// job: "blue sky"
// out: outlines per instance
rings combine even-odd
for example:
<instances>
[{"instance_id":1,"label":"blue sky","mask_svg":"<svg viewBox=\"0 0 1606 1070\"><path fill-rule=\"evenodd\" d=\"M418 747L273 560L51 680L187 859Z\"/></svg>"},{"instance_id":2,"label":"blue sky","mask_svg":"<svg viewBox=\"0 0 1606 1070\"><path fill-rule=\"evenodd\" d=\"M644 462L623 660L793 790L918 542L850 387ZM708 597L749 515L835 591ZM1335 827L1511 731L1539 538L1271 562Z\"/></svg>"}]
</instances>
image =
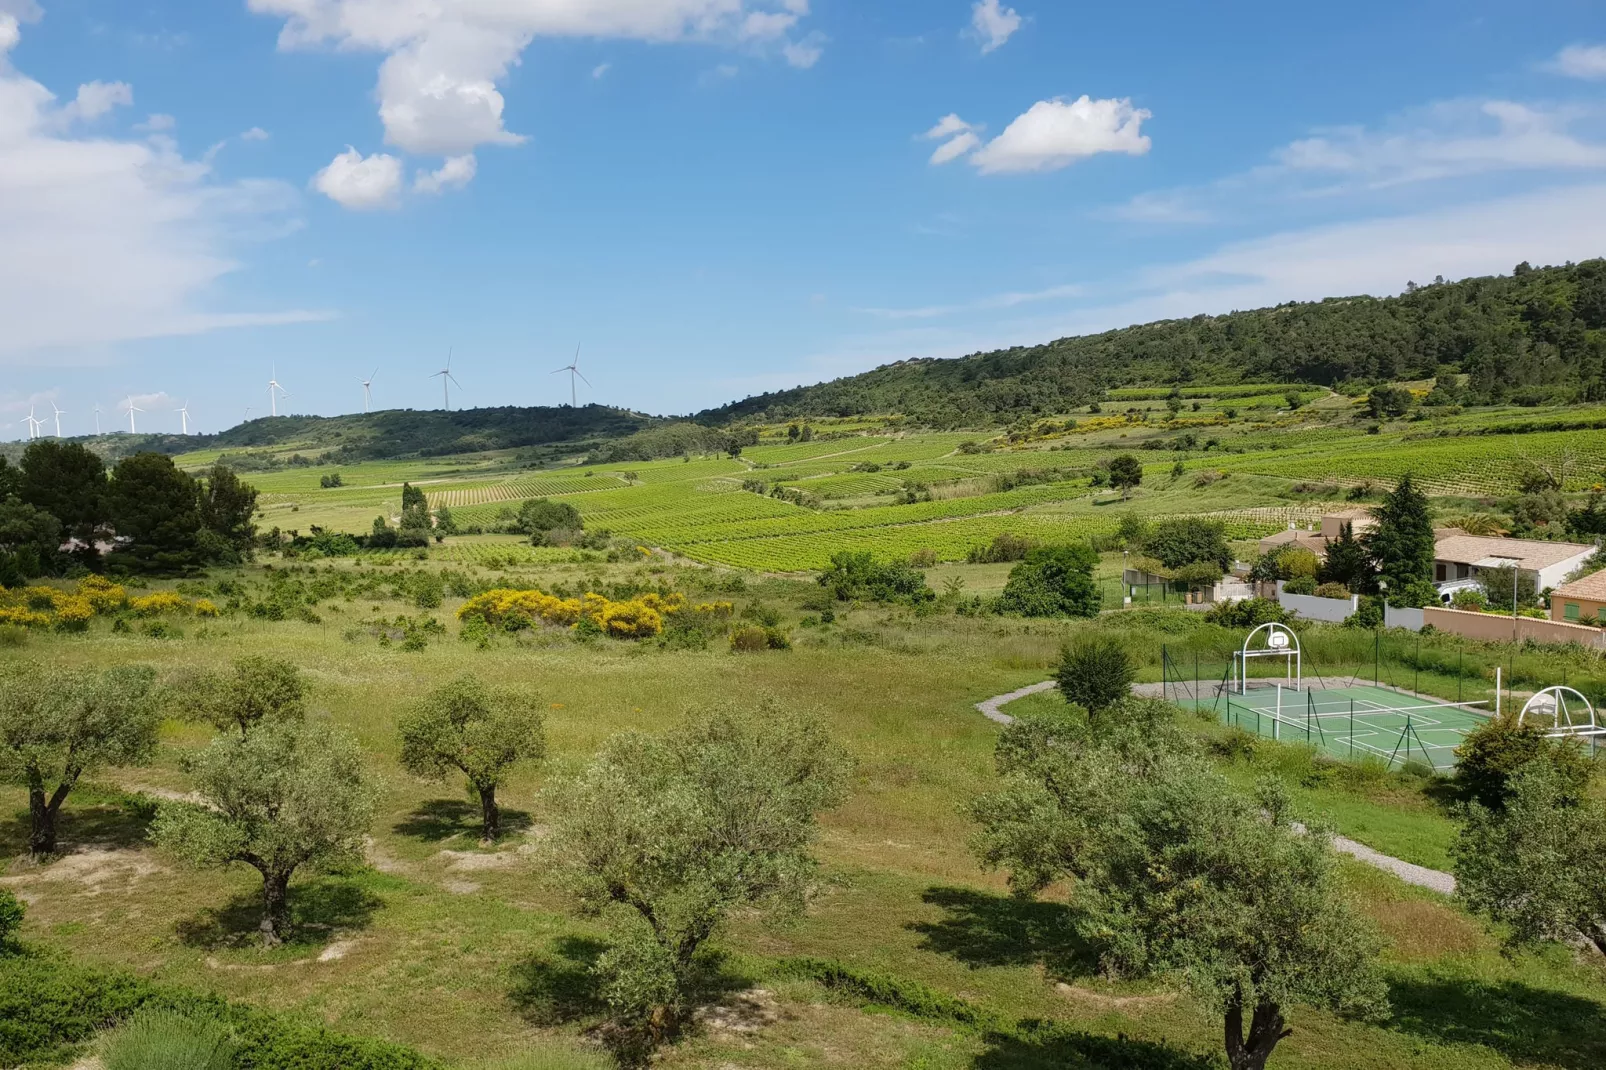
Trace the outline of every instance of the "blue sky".
<instances>
[{"instance_id":1,"label":"blue sky","mask_svg":"<svg viewBox=\"0 0 1606 1070\"><path fill-rule=\"evenodd\" d=\"M456 406L566 402L567 378L551 374L581 345L581 398L670 414L916 356L950 356L1160 318L1357 292L1396 293L1405 283L1606 254L1606 14L1598 1L1353 3L1338 9L1270 3L1086 5L1026 0L470 0L0 0L0 438L24 437L29 407L68 435L128 424L119 407L133 395L141 430L178 429L186 400L193 429L213 431L267 411L270 368L291 393L280 410L328 414L361 409L360 379L373 371L376 407L438 407L437 371L452 348Z\"/></svg>"}]
</instances>

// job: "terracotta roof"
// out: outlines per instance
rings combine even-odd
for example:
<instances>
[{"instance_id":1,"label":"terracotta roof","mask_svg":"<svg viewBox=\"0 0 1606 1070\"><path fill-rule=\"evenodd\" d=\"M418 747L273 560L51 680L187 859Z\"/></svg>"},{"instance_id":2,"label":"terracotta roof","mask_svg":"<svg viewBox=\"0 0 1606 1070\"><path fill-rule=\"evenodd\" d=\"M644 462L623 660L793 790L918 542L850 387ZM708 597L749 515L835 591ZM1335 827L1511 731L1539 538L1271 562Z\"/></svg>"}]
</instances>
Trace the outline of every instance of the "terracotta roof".
<instances>
[{"instance_id":1,"label":"terracotta roof","mask_svg":"<svg viewBox=\"0 0 1606 1070\"><path fill-rule=\"evenodd\" d=\"M1573 582L1565 584L1552 592L1552 597L1573 598L1602 601L1606 601L1606 569L1591 574Z\"/></svg>"},{"instance_id":2,"label":"terracotta roof","mask_svg":"<svg viewBox=\"0 0 1606 1070\"><path fill-rule=\"evenodd\" d=\"M1595 548L1588 545L1532 540L1456 535L1436 541L1435 559L1470 565L1480 565L1492 559L1515 559L1523 569L1534 570L1550 567L1578 556L1592 553Z\"/></svg>"},{"instance_id":3,"label":"terracotta roof","mask_svg":"<svg viewBox=\"0 0 1606 1070\"><path fill-rule=\"evenodd\" d=\"M1318 532L1285 529L1259 540L1258 546L1264 552L1270 548L1287 545L1291 545L1310 550L1320 556L1325 556L1328 540Z\"/></svg>"}]
</instances>

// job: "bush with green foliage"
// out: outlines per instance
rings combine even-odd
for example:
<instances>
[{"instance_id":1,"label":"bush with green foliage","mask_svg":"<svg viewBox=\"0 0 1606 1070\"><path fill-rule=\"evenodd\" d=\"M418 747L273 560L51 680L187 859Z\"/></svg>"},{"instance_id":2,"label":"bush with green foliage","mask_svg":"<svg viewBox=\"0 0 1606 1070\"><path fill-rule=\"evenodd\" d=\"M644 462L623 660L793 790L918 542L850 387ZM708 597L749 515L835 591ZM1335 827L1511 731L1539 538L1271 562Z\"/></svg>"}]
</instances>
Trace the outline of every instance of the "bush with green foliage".
<instances>
[{"instance_id":1,"label":"bush with green foliage","mask_svg":"<svg viewBox=\"0 0 1606 1070\"><path fill-rule=\"evenodd\" d=\"M984 546L972 546L967 553L967 561L972 564L985 563L1005 563L1023 560L1027 554L1038 545L1035 540L1008 532L1001 532L994 536L991 542Z\"/></svg>"},{"instance_id":2,"label":"bush with green foliage","mask_svg":"<svg viewBox=\"0 0 1606 1070\"><path fill-rule=\"evenodd\" d=\"M1383 627L1385 620L1385 610L1384 601L1380 596L1364 595L1358 601L1356 611L1343 620L1343 626L1353 628L1375 630Z\"/></svg>"},{"instance_id":3,"label":"bush with green foliage","mask_svg":"<svg viewBox=\"0 0 1606 1070\"><path fill-rule=\"evenodd\" d=\"M500 812L495 793L516 765L541 761L546 747L542 714L533 696L508 690L491 691L476 677L466 673L430 692L398 720L402 765L416 775L438 781L454 770L461 773L482 809L482 838L489 843L500 834Z\"/></svg>"},{"instance_id":4,"label":"bush with green foliage","mask_svg":"<svg viewBox=\"0 0 1606 1070\"><path fill-rule=\"evenodd\" d=\"M227 672L207 670L180 675L165 691L177 712L186 719L210 724L220 730L236 730L244 737L259 723L271 720L301 721L306 711L307 684L299 668L288 660L260 655L245 655L234 660Z\"/></svg>"},{"instance_id":5,"label":"bush with green foliage","mask_svg":"<svg viewBox=\"0 0 1606 1070\"><path fill-rule=\"evenodd\" d=\"M1313 596L1317 593L1318 585L1314 577L1308 576L1304 576L1291 579L1285 582L1282 589L1285 594L1296 595Z\"/></svg>"},{"instance_id":6,"label":"bush with green foliage","mask_svg":"<svg viewBox=\"0 0 1606 1070\"><path fill-rule=\"evenodd\" d=\"M1268 623L1292 624L1296 619L1277 602L1270 599L1253 598L1233 601L1218 602L1205 612L1204 619L1208 622L1232 629L1249 629Z\"/></svg>"},{"instance_id":7,"label":"bush with green foliage","mask_svg":"<svg viewBox=\"0 0 1606 1070\"><path fill-rule=\"evenodd\" d=\"M1088 546L1078 544L1067 546L1047 546L1030 551L1022 562L1011 570L1003 592L994 604L998 611L1032 617L1095 617L1101 609L1102 596L1092 577L1099 560L1097 553Z\"/></svg>"},{"instance_id":8,"label":"bush with green foliage","mask_svg":"<svg viewBox=\"0 0 1606 1070\"><path fill-rule=\"evenodd\" d=\"M228 1029L236 1044L236 1066L258 1070L293 1067L297 1070L444 1070L443 1065L407 1048L377 1040L342 1035L311 1019L226 1002L218 997L157 984L128 974L69 964L60 956L25 952L0 956L0 1066L65 1065L103 1029L127 1021L141 1010L169 1009L197 1019L212 1019Z\"/></svg>"},{"instance_id":9,"label":"bush with green foliage","mask_svg":"<svg viewBox=\"0 0 1606 1070\"><path fill-rule=\"evenodd\" d=\"M1349 589L1340 583L1326 582L1316 585L1313 594L1317 597L1348 600L1352 595Z\"/></svg>"},{"instance_id":10,"label":"bush with green foliage","mask_svg":"<svg viewBox=\"0 0 1606 1070\"><path fill-rule=\"evenodd\" d=\"M934 601L937 595L927 584L923 572L904 561L879 562L871 552L842 551L832 555L830 567L823 572L817 581L839 601L860 600L917 605Z\"/></svg>"},{"instance_id":11,"label":"bush with green foliage","mask_svg":"<svg viewBox=\"0 0 1606 1070\"><path fill-rule=\"evenodd\" d=\"M8 889L0 889L0 952L9 946L21 927L26 911L24 904Z\"/></svg>"},{"instance_id":12,"label":"bush with green foliage","mask_svg":"<svg viewBox=\"0 0 1606 1070\"><path fill-rule=\"evenodd\" d=\"M143 1008L105 1038L100 1051L100 1061L104 1070L227 1070L234 1065L236 1046L226 1025L218 1020L162 1008Z\"/></svg>"},{"instance_id":13,"label":"bush with green foliage","mask_svg":"<svg viewBox=\"0 0 1606 1070\"><path fill-rule=\"evenodd\" d=\"M1132 454L1123 454L1109 460L1107 475L1109 485L1122 491L1124 496L1130 496L1131 491L1141 484L1143 477L1142 463Z\"/></svg>"},{"instance_id":14,"label":"bush with green foliage","mask_svg":"<svg viewBox=\"0 0 1606 1070\"><path fill-rule=\"evenodd\" d=\"M1094 715L1129 696L1136 673L1136 667L1120 640L1108 635L1093 635L1084 637L1064 648L1055 675L1056 685L1066 701Z\"/></svg>"},{"instance_id":15,"label":"bush with green foliage","mask_svg":"<svg viewBox=\"0 0 1606 1070\"><path fill-rule=\"evenodd\" d=\"M1505 925L1508 945L1528 948L1551 940L1572 944L1585 942L1606 954L1606 805L1596 798L1579 796L1565 769L1539 759L1522 766L1506 781L1503 805L1495 810L1475 802L1466 806L1465 823L1452 847L1459 898L1470 909Z\"/></svg>"},{"instance_id":16,"label":"bush with green foliage","mask_svg":"<svg viewBox=\"0 0 1606 1070\"><path fill-rule=\"evenodd\" d=\"M1233 555L1226 539L1224 526L1218 522L1198 517L1185 517L1160 522L1152 527L1144 542L1144 552L1160 561L1166 568L1174 570L1206 563L1214 568L1218 577L1233 565Z\"/></svg>"},{"instance_id":17,"label":"bush with green foliage","mask_svg":"<svg viewBox=\"0 0 1606 1070\"><path fill-rule=\"evenodd\" d=\"M1367 403L1368 412L1375 419L1397 418L1405 415L1413 405L1415 399L1407 388L1383 385L1373 388L1368 396Z\"/></svg>"},{"instance_id":18,"label":"bush with green foliage","mask_svg":"<svg viewBox=\"0 0 1606 1070\"><path fill-rule=\"evenodd\" d=\"M1594 765L1577 740L1547 738L1543 729L1532 722L1519 725L1514 717L1503 716L1485 721L1468 734L1455 752L1457 761L1453 782L1458 797L1465 802L1475 802L1491 811L1503 808L1510 793L1509 781L1518 771L1537 761L1548 766L1556 773L1556 791L1573 806L1587 793Z\"/></svg>"}]
</instances>

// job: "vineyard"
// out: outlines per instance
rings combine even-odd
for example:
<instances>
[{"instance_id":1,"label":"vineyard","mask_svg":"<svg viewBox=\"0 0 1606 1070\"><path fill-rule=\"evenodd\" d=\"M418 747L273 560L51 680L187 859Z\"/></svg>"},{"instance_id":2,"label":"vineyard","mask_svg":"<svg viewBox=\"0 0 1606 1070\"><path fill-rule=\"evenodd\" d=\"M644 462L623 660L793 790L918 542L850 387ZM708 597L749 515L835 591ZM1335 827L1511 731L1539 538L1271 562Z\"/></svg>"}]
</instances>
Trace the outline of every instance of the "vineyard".
<instances>
[{"instance_id":1,"label":"vineyard","mask_svg":"<svg viewBox=\"0 0 1606 1070\"><path fill-rule=\"evenodd\" d=\"M534 470L509 455L288 468L261 475L260 521L287 529L369 530L376 515L396 517L404 480L422 488L433 507L450 506L459 525L490 525L528 499L548 498L573 504L589 528L710 563L770 571L816 570L843 548L896 557L928 548L941 560L962 560L971 548L1006 530L1048 542L1111 532L1128 511L1147 517L1202 514L1219 517L1241 538L1262 535L1293 523L1309 525L1334 503L1307 501L1314 493L1333 500L1342 488L1385 487L1409 472L1431 493L1494 500L1516 493L1525 473L1538 466L1564 477L1566 491L1577 493L1602 481L1606 466L1606 406L1418 411L1411 418L1377 424L1358 399L1278 384L1183 388L1184 407L1168 404L1170 388L1112 390L1101 412L1023 422L1011 431L902 432L896 420L814 421L808 443L786 438L786 424L759 428L759 442L734 456L700 456ZM573 560L573 551L484 546L451 540L431 552L449 561L543 562ZM1129 500L1095 481L1114 458L1128 452L1140 459L1144 483ZM803 504L757 492L804 491ZM1301 406L1290 409L1285 393L1300 393ZM341 487L319 486L337 474Z\"/></svg>"}]
</instances>

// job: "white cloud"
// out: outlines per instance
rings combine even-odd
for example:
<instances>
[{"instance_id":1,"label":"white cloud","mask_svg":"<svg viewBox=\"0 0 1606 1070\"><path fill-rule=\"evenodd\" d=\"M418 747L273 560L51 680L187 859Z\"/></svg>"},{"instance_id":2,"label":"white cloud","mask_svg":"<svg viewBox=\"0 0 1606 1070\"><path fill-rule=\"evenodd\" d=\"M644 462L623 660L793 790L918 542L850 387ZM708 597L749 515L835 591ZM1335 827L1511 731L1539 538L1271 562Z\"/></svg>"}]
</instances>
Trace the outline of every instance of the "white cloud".
<instances>
[{"instance_id":1,"label":"white cloud","mask_svg":"<svg viewBox=\"0 0 1606 1070\"><path fill-rule=\"evenodd\" d=\"M933 127L920 136L922 140L941 140L945 142L934 151L929 161L932 166L943 165L968 153L980 144L978 133L979 128L965 121L956 114L951 113L937 122Z\"/></svg>"},{"instance_id":2,"label":"white cloud","mask_svg":"<svg viewBox=\"0 0 1606 1070\"><path fill-rule=\"evenodd\" d=\"M536 37L582 37L663 42L694 41L752 48L782 40L809 12L808 0L436 0L424 3L395 0L247 0L251 11L285 18L278 42L286 49L323 45L385 54L379 73L378 96L386 143L411 153L452 157L467 155L484 145L511 145L524 139L506 128L501 83ZM810 66L819 59L820 43L811 37L779 46L793 66Z\"/></svg>"},{"instance_id":3,"label":"white cloud","mask_svg":"<svg viewBox=\"0 0 1606 1070\"><path fill-rule=\"evenodd\" d=\"M118 106L131 106L133 102L132 88L128 84L121 82L108 83L96 81L80 85L75 100L63 108L61 114L65 121L90 121L102 117Z\"/></svg>"},{"instance_id":4,"label":"white cloud","mask_svg":"<svg viewBox=\"0 0 1606 1070\"><path fill-rule=\"evenodd\" d=\"M262 128L257 126L254 126L241 133L240 138L242 141L253 142L265 141L270 138L270 134Z\"/></svg>"},{"instance_id":5,"label":"white cloud","mask_svg":"<svg viewBox=\"0 0 1606 1070\"><path fill-rule=\"evenodd\" d=\"M438 170L431 172L420 172L415 179L414 189L419 192L435 194L443 192L449 189L461 189L473 180L477 172L477 160L473 154L447 158Z\"/></svg>"},{"instance_id":6,"label":"white cloud","mask_svg":"<svg viewBox=\"0 0 1606 1070\"><path fill-rule=\"evenodd\" d=\"M402 162L394 156L378 153L366 157L349 145L346 151L337 156L312 179L313 188L346 208L354 210L369 210L393 207L397 204L402 185Z\"/></svg>"},{"instance_id":7,"label":"white cloud","mask_svg":"<svg viewBox=\"0 0 1606 1070\"><path fill-rule=\"evenodd\" d=\"M799 41L788 43L782 46L782 54L789 65L800 70L812 69L823 56L824 46L827 40L824 34L817 32L812 32Z\"/></svg>"},{"instance_id":8,"label":"white cloud","mask_svg":"<svg viewBox=\"0 0 1606 1070\"><path fill-rule=\"evenodd\" d=\"M1606 146L1584 142L1571 134L1567 128L1576 115L1564 110L1545 110L1511 101L1450 101L1404 115L1383 130L1345 127L1293 142L1275 156L1288 172L1335 175L1376 186L1497 171L1596 168L1606 166Z\"/></svg>"},{"instance_id":9,"label":"white cloud","mask_svg":"<svg viewBox=\"0 0 1606 1070\"><path fill-rule=\"evenodd\" d=\"M1606 78L1606 45L1574 45L1563 48L1547 66L1552 72L1575 78L1594 80Z\"/></svg>"},{"instance_id":10,"label":"white cloud","mask_svg":"<svg viewBox=\"0 0 1606 1070\"><path fill-rule=\"evenodd\" d=\"M1182 191L1163 191L1138 194L1125 204L1101 213L1105 217L1147 223L1203 223L1212 221L1215 217Z\"/></svg>"},{"instance_id":11,"label":"white cloud","mask_svg":"<svg viewBox=\"0 0 1606 1070\"><path fill-rule=\"evenodd\" d=\"M1129 99L1091 99L1085 95L1071 102L1060 99L1039 102L1015 120L1000 135L972 155L971 162L986 174L1058 170L1089 156L1109 152L1145 155L1151 146L1150 138L1140 133L1141 123L1152 116L1147 110L1134 108Z\"/></svg>"},{"instance_id":12,"label":"white cloud","mask_svg":"<svg viewBox=\"0 0 1606 1070\"><path fill-rule=\"evenodd\" d=\"M177 124L176 119L172 115L161 113L153 113L144 121L135 125L134 129L142 132L155 133L164 133L175 129Z\"/></svg>"},{"instance_id":13,"label":"white cloud","mask_svg":"<svg viewBox=\"0 0 1606 1070\"><path fill-rule=\"evenodd\" d=\"M210 311L217 282L238 268L230 249L256 232L283 228L298 204L295 191L277 182L219 183L203 161L185 159L165 137L138 140L75 137L62 114L75 104L60 105L49 89L11 67L0 49L0 324L0 364L40 361L62 364L105 359L104 347L130 340L200 333L224 327L303 321L326 316L304 312L235 313ZM30 4L0 0L0 43L6 51L17 41L22 20L38 13Z\"/></svg>"},{"instance_id":14,"label":"white cloud","mask_svg":"<svg viewBox=\"0 0 1606 1070\"><path fill-rule=\"evenodd\" d=\"M908 308L866 308L856 310L866 314L893 321L931 319L964 312L1013 309L1025 305L1069 298L1086 293L1086 287L1078 284L1064 284L1033 291L1001 293L959 303Z\"/></svg>"},{"instance_id":15,"label":"white cloud","mask_svg":"<svg viewBox=\"0 0 1606 1070\"><path fill-rule=\"evenodd\" d=\"M178 408L176 400L162 390L157 392L127 395L117 404L118 411L126 415L130 401L137 408L148 411Z\"/></svg>"},{"instance_id":16,"label":"white cloud","mask_svg":"<svg viewBox=\"0 0 1606 1070\"><path fill-rule=\"evenodd\" d=\"M592 69L591 76L594 79L600 79L606 75L611 69L611 63L603 62Z\"/></svg>"},{"instance_id":17,"label":"white cloud","mask_svg":"<svg viewBox=\"0 0 1606 1070\"><path fill-rule=\"evenodd\" d=\"M1002 6L1000 0L977 0L972 9L972 24L969 32L980 42L984 54L995 50L1005 44L1020 27L1023 20L1015 10Z\"/></svg>"}]
</instances>

